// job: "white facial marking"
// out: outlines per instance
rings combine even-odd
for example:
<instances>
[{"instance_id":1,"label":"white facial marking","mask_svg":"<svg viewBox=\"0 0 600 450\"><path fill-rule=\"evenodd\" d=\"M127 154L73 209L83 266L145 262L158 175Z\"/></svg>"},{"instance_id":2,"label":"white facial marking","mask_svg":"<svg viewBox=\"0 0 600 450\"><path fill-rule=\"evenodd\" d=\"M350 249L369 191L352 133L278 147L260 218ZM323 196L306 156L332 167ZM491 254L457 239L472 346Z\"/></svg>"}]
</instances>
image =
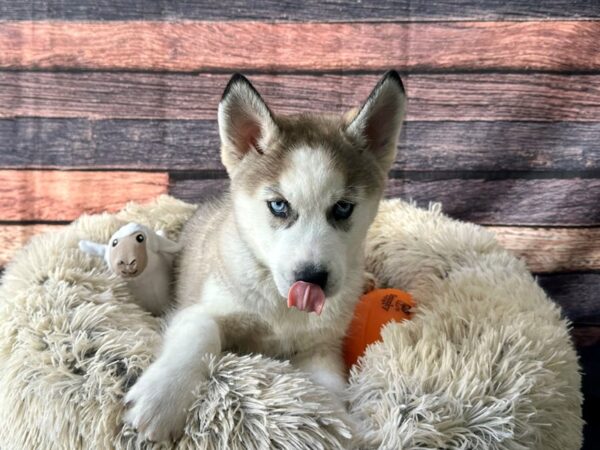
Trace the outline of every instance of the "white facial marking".
<instances>
[{"instance_id":1,"label":"white facial marking","mask_svg":"<svg viewBox=\"0 0 600 450\"><path fill-rule=\"evenodd\" d=\"M336 168L328 152L322 149L301 147L292 151L287 162L287 170L282 173L276 187L281 194L283 200L287 201L292 215L298 215L290 226L273 227L278 219L273 217L267 206L268 200L278 200L267 185L258 189L254 197L241 193L235 198L238 221L255 254L270 268L280 295L286 297L299 272L308 266L317 267L328 272L328 277L325 292L328 297L336 294L344 283L349 269L361 263L362 248L368 227L376 212L378 199L366 198L363 189L356 187L350 191L346 183L346 176L340 169ZM356 205L346 228L333 226L327 216L335 203L342 200L350 201Z\"/></svg>"}]
</instances>

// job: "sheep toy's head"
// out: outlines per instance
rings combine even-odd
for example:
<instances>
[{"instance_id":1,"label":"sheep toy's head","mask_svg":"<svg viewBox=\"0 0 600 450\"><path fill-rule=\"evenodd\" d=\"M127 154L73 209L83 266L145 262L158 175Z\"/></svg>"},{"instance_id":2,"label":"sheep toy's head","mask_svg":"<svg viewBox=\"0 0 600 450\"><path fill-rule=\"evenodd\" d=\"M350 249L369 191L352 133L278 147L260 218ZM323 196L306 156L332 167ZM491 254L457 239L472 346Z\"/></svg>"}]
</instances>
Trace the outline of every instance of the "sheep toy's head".
<instances>
[{"instance_id":1,"label":"sheep toy's head","mask_svg":"<svg viewBox=\"0 0 600 450\"><path fill-rule=\"evenodd\" d=\"M179 249L179 245L145 226L135 223L128 223L112 235L107 246L86 240L79 241L79 248L86 253L103 257L108 265L114 273L124 278L135 278L142 274L147 267L150 258L158 257L157 253L176 253Z\"/></svg>"},{"instance_id":2,"label":"sheep toy's head","mask_svg":"<svg viewBox=\"0 0 600 450\"><path fill-rule=\"evenodd\" d=\"M149 241L147 231L140 226L134 227L125 226L112 236L108 246L108 250L105 257L108 264L115 273L125 278L132 278L141 274L147 266L148 261L147 242ZM138 224L129 224L133 226Z\"/></svg>"}]
</instances>

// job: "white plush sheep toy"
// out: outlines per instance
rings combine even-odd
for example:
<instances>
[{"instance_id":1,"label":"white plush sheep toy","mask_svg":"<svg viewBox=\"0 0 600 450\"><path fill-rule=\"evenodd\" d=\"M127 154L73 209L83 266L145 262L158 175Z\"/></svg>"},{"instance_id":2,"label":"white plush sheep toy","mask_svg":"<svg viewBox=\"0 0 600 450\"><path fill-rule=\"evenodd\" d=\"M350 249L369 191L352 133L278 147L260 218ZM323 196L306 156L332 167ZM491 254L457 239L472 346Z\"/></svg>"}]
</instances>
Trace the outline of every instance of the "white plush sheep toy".
<instances>
[{"instance_id":1,"label":"white plush sheep toy","mask_svg":"<svg viewBox=\"0 0 600 450\"><path fill-rule=\"evenodd\" d=\"M171 272L173 257L181 248L179 244L166 238L161 231L155 232L147 227L136 223L128 223L112 235L108 245L82 240L78 243L80 250L89 254L103 257L110 269L116 274L126 280L138 304L155 315L161 315L166 311L170 303Z\"/></svg>"}]
</instances>

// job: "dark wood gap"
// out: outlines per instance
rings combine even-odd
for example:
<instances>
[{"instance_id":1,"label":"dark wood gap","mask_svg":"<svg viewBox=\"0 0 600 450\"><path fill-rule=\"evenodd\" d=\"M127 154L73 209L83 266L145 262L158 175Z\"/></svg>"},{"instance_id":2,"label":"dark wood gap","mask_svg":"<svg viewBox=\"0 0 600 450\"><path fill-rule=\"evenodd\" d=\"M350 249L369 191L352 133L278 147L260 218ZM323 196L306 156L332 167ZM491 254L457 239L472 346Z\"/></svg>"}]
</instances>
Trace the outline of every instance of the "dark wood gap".
<instances>
[{"instance_id":1,"label":"dark wood gap","mask_svg":"<svg viewBox=\"0 0 600 450\"><path fill-rule=\"evenodd\" d=\"M0 226L25 226L46 225L67 225L73 222L70 220L0 220Z\"/></svg>"}]
</instances>

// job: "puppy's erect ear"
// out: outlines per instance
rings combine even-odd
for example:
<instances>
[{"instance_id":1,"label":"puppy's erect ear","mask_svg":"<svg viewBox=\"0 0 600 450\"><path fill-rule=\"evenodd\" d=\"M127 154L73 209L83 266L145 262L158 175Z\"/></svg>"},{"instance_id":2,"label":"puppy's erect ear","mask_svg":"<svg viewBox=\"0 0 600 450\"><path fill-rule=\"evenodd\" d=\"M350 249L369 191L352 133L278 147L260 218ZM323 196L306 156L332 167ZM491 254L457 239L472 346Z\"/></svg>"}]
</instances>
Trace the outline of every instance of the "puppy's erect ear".
<instances>
[{"instance_id":1,"label":"puppy's erect ear","mask_svg":"<svg viewBox=\"0 0 600 450\"><path fill-rule=\"evenodd\" d=\"M242 74L234 74L230 80L225 90L218 108L218 119L221 144L221 155L222 161L230 175L234 172L237 165L249 152L256 152L262 154L270 138L278 131L271 112L251 83Z\"/></svg>"},{"instance_id":2,"label":"puppy's erect ear","mask_svg":"<svg viewBox=\"0 0 600 450\"><path fill-rule=\"evenodd\" d=\"M395 159L398 139L405 113L406 95L401 79L396 71L388 71L378 83L356 115L351 120L346 129L347 132L363 141L369 151L375 155L381 166L386 172L390 169Z\"/></svg>"}]
</instances>

